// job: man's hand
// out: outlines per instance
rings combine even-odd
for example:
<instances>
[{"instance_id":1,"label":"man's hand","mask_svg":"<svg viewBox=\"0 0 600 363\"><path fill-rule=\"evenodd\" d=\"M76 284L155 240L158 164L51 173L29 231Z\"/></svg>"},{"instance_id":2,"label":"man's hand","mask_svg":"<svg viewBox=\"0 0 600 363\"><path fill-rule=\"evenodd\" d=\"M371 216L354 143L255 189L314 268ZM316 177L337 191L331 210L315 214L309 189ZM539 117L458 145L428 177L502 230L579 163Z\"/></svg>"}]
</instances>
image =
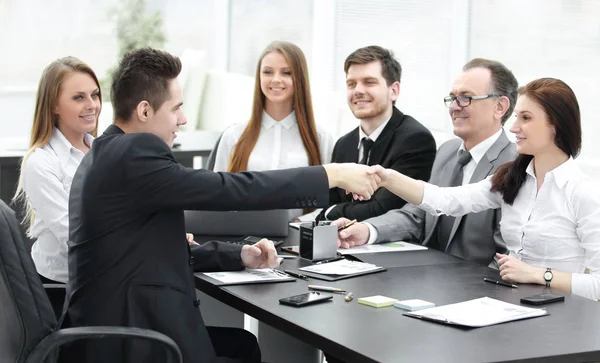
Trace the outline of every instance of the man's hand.
<instances>
[{"instance_id":1,"label":"man's hand","mask_svg":"<svg viewBox=\"0 0 600 363\"><path fill-rule=\"evenodd\" d=\"M364 200L370 199L371 197L378 188L380 182L380 178L374 169L365 165L349 163L345 163L343 164L328 164L324 166L328 176L330 188L337 187L345 190L349 193L353 193L357 199Z\"/></svg>"},{"instance_id":2,"label":"man's hand","mask_svg":"<svg viewBox=\"0 0 600 363\"><path fill-rule=\"evenodd\" d=\"M195 242L193 234L189 233L186 233L186 238L188 242L189 245L199 245L197 244L199 243Z\"/></svg>"},{"instance_id":3,"label":"man's hand","mask_svg":"<svg viewBox=\"0 0 600 363\"><path fill-rule=\"evenodd\" d=\"M241 255L243 266L250 268L274 268L279 265L276 250L272 241L266 239L262 239L254 245L244 245L242 248Z\"/></svg>"},{"instance_id":4,"label":"man's hand","mask_svg":"<svg viewBox=\"0 0 600 363\"><path fill-rule=\"evenodd\" d=\"M357 246L364 245L368 240L370 236L369 228L366 224L362 223L354 223L354 224L338 233L338 237L337 242L338 248L351 248ZM345 218L341 218L331 223L332 225L336 225L338 228L350 222L351 221Z\"/></svg>"}]
</instances>

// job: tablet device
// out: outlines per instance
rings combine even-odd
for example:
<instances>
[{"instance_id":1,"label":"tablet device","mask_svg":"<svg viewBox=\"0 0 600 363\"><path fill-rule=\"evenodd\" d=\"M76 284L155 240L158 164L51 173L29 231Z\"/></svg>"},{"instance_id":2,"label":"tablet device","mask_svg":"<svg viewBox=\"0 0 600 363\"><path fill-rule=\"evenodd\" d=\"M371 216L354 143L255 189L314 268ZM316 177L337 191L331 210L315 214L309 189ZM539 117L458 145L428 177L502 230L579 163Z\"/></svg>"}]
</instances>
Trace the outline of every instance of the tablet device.
<instances>
[{"instance_id":1,"label":"tablet device","mask_svg":"<svg viewBox=\"0 0 600 363\"><path fill-rule=\"evenodd\" d=\"M526 304L536 305L540 305L555 302L564 301L564 296L551 293L543 293L523 298L521 298L520 302Z\"/></svg>"},{"instance_id":2,"label":"tablet device","mask_svg":"<svg viewBox=\"0 0 600 363\"><path fill-rule=\"evenodd\" d=\"M307 293L301 294L283 298L279 300L280 304L288 305L296 307L300 307L309 305L321 302L329 301L333 298L332 294L323 293L319 292L309 292Z\"/></svg>"}]
</instances>

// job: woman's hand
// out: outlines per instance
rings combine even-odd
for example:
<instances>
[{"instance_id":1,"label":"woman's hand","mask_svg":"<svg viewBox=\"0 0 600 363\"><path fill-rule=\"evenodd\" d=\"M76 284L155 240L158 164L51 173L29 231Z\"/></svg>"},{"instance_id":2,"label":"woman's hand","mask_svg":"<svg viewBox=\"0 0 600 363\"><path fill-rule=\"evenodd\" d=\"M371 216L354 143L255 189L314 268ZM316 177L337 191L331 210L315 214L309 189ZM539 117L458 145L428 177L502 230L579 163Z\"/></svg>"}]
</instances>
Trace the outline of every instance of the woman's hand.
<instances>
[{"instance_id":1,"label":"woman's hand","mask_svg":"<svg viewBox=\"0 0 600 363\"><path fill-rule=\"evenodd\" d=\"M500 254L496 253L496 257L498 258L498 264L502 280L518 283L526 283L545 284L543 277L544 269L532 266L512 256Z\"/></svg>"}]
</instances>

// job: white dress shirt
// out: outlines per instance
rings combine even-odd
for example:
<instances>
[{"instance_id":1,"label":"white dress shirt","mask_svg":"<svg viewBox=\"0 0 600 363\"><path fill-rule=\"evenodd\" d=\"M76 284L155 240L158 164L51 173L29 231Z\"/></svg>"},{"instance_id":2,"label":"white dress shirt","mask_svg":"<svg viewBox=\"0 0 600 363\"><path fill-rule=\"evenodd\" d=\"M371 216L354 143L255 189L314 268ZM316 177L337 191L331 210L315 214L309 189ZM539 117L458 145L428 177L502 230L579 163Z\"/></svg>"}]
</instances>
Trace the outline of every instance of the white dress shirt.
<instances>
[{"instance_id":1,"label":"white dress shirt","mask_svg":"<svg viewBox=\"0 0 600 363\"><path fill-rule=\"evenodd\" d=\"M502 133L502 129L499 129L496 133L473 147L469 151L472 157L470 161L463 166L463 176L462 185L468 184L471 180L473 174L478 164L489 149L498 139ZM372 244L378 239L378 232L376 228L369 223L365 222L369 228L370 234L367 244ZM462 150L466 150L463 142L457 151L457 155Z\"/></svg>"},{"instance_id":2,"label":"white dress shirt","mask_svg":"<svg viewBox=\"0 0 600 363\"><path fill-rule=\"evenodd\" d=\"M67 246L69 231L68 203L71 184L75 173L85 153L72 146L62 133L56 127L48 144L35 150L31 153L23 166L23 188L26 196L33 208L35 217L31 230L31 236L37 239L33 245L31 254L37 270L40 275L52 280L66 283L68 279ZM91 146L94 138L86 133L85 138L86 145Z\"/></svg>"},{"instance_id":3,"label":"white dress shirt","mask_svg":"<svg viewBox=\"0 0 600 363\"><path fill-rule=\"evenodd\" d=\"M273 170L308 166L309 162L307 153L302 140L294 111L281 121L276 121L263 110L260 134L248 161L248 171L258 171ZM248 123L234 124L225 130L220 141L215 158L214 171L227 171L233 150ZM331 134L317 124L317 133L322 164L330 163L334 142ZM297 209L290 212L290 220L302 215L302 209Z\"/></svg>"},{"instance_id":4,"label":"white dress shirt","mask_svg":"<svg viewBox=\"0 0 600 363\"><path fill-rule=\"evenodd\" d=\"M571 290L573 294L595 299L600 298L600 195L592 182L582 174L574 160L570 159L546 174L541 188L537 191L537 183L533 168L533 161L528 165L526 178L512 206L504 203L500 192L491 192L491 177L477 183L451 188L441 188L424 182L424 193L422 203L419 207L433 214L446 214L456 216L502 207L501 234L511 254L530 265L544 268L549 267L556 270L572 273ZM589 268L590 274L583 274L585 268Z\"/></svg>"}]
</instances>

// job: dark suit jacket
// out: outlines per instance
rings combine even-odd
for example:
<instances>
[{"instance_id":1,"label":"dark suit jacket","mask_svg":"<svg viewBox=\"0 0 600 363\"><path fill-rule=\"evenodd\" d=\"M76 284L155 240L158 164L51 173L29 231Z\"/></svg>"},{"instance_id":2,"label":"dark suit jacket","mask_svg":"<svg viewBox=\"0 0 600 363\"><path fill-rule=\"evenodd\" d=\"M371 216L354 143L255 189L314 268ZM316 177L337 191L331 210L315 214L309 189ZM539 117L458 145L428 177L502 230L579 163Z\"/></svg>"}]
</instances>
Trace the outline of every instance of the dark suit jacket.
<instances>
[{"instance_id":1,"label":"dark suit jacket","mask_svg":"<svg viewBox=\"0 0 600 363\"><path fill-rule=\"evenodd\" d=\"M435 141L430 131L412 117L404 114L394 107L392 117L372 147L368 163L370 165L379 165L396 170L415 179L428 181L436 152L436 146ZM400 208L407 202L382 187L367 201L352 201L352 195L346 195L344 190L336 188L330 191L330 205L337 205L327 214L327 219L334 220L343 217L360 221L383 214L389 210ZM336 142L332 156L332 161L337 163L358 162L359 127L342 137Z\"/></svg>"},{"instance_id":2,"label":"dark suit jacket","mask_svg":"<svg viewBox=\"0 0 600 363\"><path fill-rule=\"evenodd\" d=\"M500 209L492 209L486 211L470 214L456 218L450 236L450 241L445 250L449 254L486 265L490 264L496 252L501 253L508 253L507 249L501 235L500 228L501 213ZM429 214L417 207L407 204L402 208L365 221L373 225L378 231L378 242L402 240L412 242L428 244L431 237L436 231L437 223L440 217ZM487 151L476 167L469 183L476 183L493 174L498 167L504 163L513 160L516 154L515 145L509 141L503 130L501 135ZM432 171L430 183L440 186L449 186L454 166L457 162L458 157L457 153L462 141L456 137L440 146Z\"/></svg>"},{"instance_id":3,"label":"dark suit jacket","mask_svg":"<svg viewBox=\"0 0 600 363\"><path fill-rule=\"evenodd\" d=\"M166 334L176 341L182 351L185 363L201 363L215 361L215 353L199 311L194 288L192 265L198 270L241 269L240 247L217 243L194 247L194 259L190 258L189 248L185 236L184 209L236 210L314 207L328 203L328 179L321 166L264 172L231 174L185 168L176 162L169 147L154 134L126 134L114 124L95 141L92 149L83 159L72 183L69 206L70 210L69 280L67 288L68 309L63 319L62 327L94 325L119 325L153 329ZM144 342L104 340L73 345L63 351L76 362L163 362L162 349Z\"/></svg>"}]
</instances>

